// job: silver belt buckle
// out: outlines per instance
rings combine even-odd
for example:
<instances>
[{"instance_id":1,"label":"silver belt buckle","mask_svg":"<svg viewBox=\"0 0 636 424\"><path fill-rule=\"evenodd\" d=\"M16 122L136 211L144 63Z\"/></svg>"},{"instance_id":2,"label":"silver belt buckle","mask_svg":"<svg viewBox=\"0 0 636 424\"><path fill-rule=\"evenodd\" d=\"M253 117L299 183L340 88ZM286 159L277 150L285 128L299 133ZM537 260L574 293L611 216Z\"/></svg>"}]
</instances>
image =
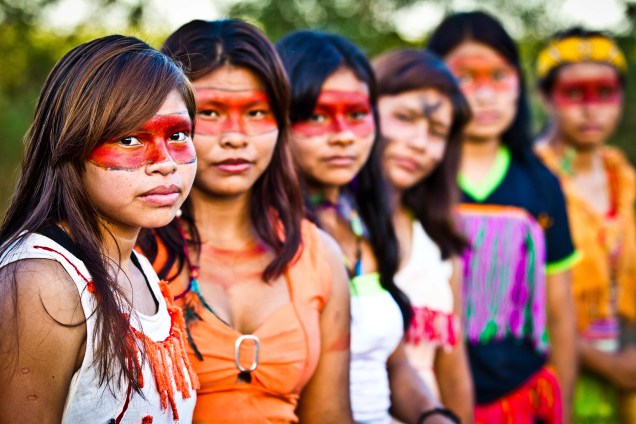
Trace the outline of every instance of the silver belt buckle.
<instances>
[{"instance_id":1,"label":"silver belt buckle","mask_svg":"<svg viewBox=\"0 0 636 424\"><path fill-rule=\"evenodd\" d=\"M241 373L250 373L257 369L259 360L260 341L258 337L254 335L241 335L236 339L235 344L235 362L236 366ZM244 368L240 361L240 355L241 347L242 343L247 340L250 340L254 342L255 346L254 360L253 361L249 368Z\"/></svg>"}]
</instances>

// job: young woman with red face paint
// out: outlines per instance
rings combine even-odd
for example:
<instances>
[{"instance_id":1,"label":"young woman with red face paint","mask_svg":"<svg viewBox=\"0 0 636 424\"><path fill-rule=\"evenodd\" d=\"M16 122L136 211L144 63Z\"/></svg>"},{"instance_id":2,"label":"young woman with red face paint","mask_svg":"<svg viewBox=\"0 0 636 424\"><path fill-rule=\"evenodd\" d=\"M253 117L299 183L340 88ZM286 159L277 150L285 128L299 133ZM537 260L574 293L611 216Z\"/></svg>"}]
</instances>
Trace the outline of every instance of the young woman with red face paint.
<instances>
[{"instance_id":1,"label":"young woman with red face paint","mask_svg":"<svg viewBox=\"0 0 636 424\"><path fill-rule=\"evenodd\" d=\"M349 301L346 274L337 245L329 237L303 218L302 196L288 149L288 123L289 85L274 47L256 27L238 20L192 21L179 29L167 39L162 50L182 62L195 87L198 107L194 145L198 154L198 168L193 189L182 210L183 216L141 243L154 262L159 274L170 281L170 286L183 307L188 331L191 360L201 382L194 418L194 422L351 422L351 413L347 395L349 351Z\"/></svg>"},{"instance_id":2,"label":"young woman with red face paint","mask_svg":"<svg viewBox=\"0 0 636 424\"><path fill-rule=\"evenodd\" d=\"M531 148L529 109L516 46L499 22L483 12L469 12L448 16L432 34L427 47L442 58L456 76L474 115L464 131L459 179L462 196L460 227L472 246L464 255L464 329L469 359L476 391L476 423L533 422L537 420L558 424L569 416L570 396L576 370L574 339L574 323L569 270L578 257L571 240L564 199L558 181L533 155Z\"/></svg>"},{"instance_id":3,"label":"young woman with red face paint","mask_svg":"<svg viewBox=\"0 0 636 424\"><path fill-rule=\"evenodd\" d=\"M134 37L109 36L80 45L64 56L52 70L42 90L32 125L27 134L22 172L0 231L0 301L3 312L0 328L0 422L48 422L157 423L190 422L194 408L197 379L187 360L184 321L168 294L165 300L157 276L147 260L132 250L141 227L161 226L171 221L191 188L196 168L196 156L191 137L196 106L191 85L180 69L168 58Z\"/></svg>"},{"instance_id":4,"label":"young woman with red face paint","mask_svg":"<svg viewBox=\"0 0 636 424\"><path fill-rule=\"evenodd\" d=\"M605 34L576 28L554 35L538 59L539 86L551 120L551 131L537 147L537 151L544 161L560 178L564 188L573 236L577 248L584 253L583 258L573 269L573 285L579 335L579 355L584 372L580 375L575 388L573 418L574 422L619 422L619 408L617 390L636 390L636 339L620 341L621 325L624 335L633 334L636 323L636 256L635 177L633 168L618 148L604 145L616 128L622 112L626 65L625 58L615 42ZM636 422L635 398L626 395L623 422Z\"/></svg>"},{"instance_id":5,"label":"young woman with red face paint","mask_svg":"<svg viewBox=\"0 0 636 424\"><path fill-rule=\"evenodd\" d=\"M386 145L383 152L383 164L390 186L394 226L400 246L400 268L395 277L396 284L406 293L413 307L414 316L406 338L406 349L409 359L422 378L442 402L459 415L463 423L471 423L473 419L473 388L458 318L463 314L461 299L461 270L459 259L468 245L456 227L454 209L460 193L456 181L459 163L463 130L470 118L470 109L454 77L439 58L426 51L404 49L385 53L372 61L378 84L379 99L378 104L382 134Z\"/></svg>"},{"instance_id":6,"label":"young woman with red face paint","mask_svg":"<svg viewBox=\"0 0 636 424\"><path fill-rule=\"evenodd\" d=\"M404 422L449 422L444 416L448 411L434 408L436 402L407 359L403 339L404 329L408 327L412 313L408 300L395 284L393 278L398 266L398 245L391 221L387 193L382 174L378 138L375 79L370 64L360 50L344 38L334 35L309 31L298 31L287 35L276 45L292 84L290 116L292 124L292 151L303 180L307 208L312 219L336 238L343 252L343 259L349 270L352 314L351 329L351 376L350 393L355 422L391 423L391 414Z\"/></svg>"}]
</instances>

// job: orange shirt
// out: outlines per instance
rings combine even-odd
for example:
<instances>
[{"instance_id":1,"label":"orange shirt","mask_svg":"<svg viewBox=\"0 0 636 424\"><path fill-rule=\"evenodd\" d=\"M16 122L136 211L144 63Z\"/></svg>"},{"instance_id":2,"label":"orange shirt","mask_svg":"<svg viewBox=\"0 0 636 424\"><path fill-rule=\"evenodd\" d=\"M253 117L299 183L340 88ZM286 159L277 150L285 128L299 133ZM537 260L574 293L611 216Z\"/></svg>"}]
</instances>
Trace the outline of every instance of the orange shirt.
<instances>
[{"instance_id":1,"label":"orange shirt","mask_svg":"<svg viewBox=\"0 0 636 424\"><path fill-rule=\"evenodd\" d=\"M543 143L537 147L537 152L544 162L560 179L566 199L572 235L577 249L584 255L573 269L573 289L579 329L583 331L594 321L610 318L617 313L622 317L632 321L636 321L636 219L635 215L636 179L634 170L620 150L607 146L603 148L602 153L608 175L610 194L613 205L609 214L600 214L578 195L569 175L560 167L560 159L549 144ZM611 288L614 281L618 288L616 308L612 306Z\"/></svg>"},{"instance_id":2,"label":"orange shirt","mask_svg":"<svg viewBox=\"0 0 636 424\"><path fill-rule=\"evenodd\" d=\"M190 292L176 302L182 307L189 303L202 318L189 324L190 334L203 358L199 360L189 345L188 355L200 382L193 423L298 422L295 410L302 389L314 373L320 356L320 313L331 294L331 272L323 252L323 248L317 228L305 220L302 225L302 249L285 275L287 282L291 301L273 313L253 334L258 337L260 345L258 367L251 374L251 384L237 380L239 371L235 362L235 343L242 334L226 324L202 306L195 294ZM240 351L241 365L248 367L254 357L255 344L249 340L242 343ZM189 283L180 277L170 282L171 292L176 295L187 289ZM159 253L153 266L159 270L167 258L165 248L160 245Z\"/></svg>"}]
</instances>

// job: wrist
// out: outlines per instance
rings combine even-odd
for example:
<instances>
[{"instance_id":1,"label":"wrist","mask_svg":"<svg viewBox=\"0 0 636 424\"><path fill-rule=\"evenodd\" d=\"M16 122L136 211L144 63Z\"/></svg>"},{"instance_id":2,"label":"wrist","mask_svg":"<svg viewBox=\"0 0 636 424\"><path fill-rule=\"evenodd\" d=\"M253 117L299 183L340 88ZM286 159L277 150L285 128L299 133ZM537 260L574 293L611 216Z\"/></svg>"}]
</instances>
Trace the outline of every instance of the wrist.
<instances>
[{"instance_id":1,"label":"wrist","mask_svg":"<svg viewBox=\"0 0 636 424\"><path fill-rule=\"evenodd\" d=\"M425 411L421 413L418 419L417 424L426 424L428 418L433 417L431 416L439 415L443 416L447 418L454 423L460 424L459 417L449 409L442 407L435 407L435 408Z\"/></svg>"}]
</instances>

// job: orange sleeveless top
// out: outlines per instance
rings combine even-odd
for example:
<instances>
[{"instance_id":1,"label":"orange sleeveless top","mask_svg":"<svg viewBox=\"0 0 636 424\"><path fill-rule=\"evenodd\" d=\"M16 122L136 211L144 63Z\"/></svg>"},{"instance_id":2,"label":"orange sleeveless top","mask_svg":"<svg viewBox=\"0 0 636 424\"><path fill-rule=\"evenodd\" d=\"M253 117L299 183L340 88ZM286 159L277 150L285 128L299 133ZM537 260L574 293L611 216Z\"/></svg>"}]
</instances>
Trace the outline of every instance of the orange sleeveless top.
<instances>
[{"instance_id":1,"label":"orange sleeveless top","mask_svg":"<svg viewBox=\"0 0 636 424\"><path fill-rule=\"evenodd\" d=\"M608 175L612 202L610 214L604 215L598 213L582 198L578 195L569 175L560 167L560 159L550 145L541 143L535 151L544 162L560 179L566 199L571 230L576 247L583 253L583 258L573 269L573 289L579 330L584 331L595 321L610 318L617 312L622 318L636 323L636 173L622 152L614 147L604 146L602 153ZM611 288L614 281L618 287L617 311L612 311Z\"/></svg>"},{"instance_id":2,"label":"orange sleeveless top","mask_svg":"<svg viewBox=\"0 0 636 424\"><path fill-rule=\"evenodd\" d=\"M301 249L285 274L291 301L270 315L263 324L251 334L259 339L258 366L251 374L251 383L240 379L235 357L238 349L241 365L247 369L255 358L255 343L251 340L240 341L241 334L203 307L195 294L190 291L176 303L183 308L187 303L200 316L200 320L195 320L189 325L190 334L203 358L199 360L189 344L188 356L199 379L200 384L193 422L198 423L279 422L283 423L298 422L295 411L301 391L316 369L320 354L320 313L331 294L331 271L325 257L317 227L305 220L302 225L302 242ZM182 275L169 283L172 293L177 294L185 291L189 283ZM159 252L153 265L156 270L160 269L167 258L165 247L159 243Z\"/></svg>"}]
</instances>

